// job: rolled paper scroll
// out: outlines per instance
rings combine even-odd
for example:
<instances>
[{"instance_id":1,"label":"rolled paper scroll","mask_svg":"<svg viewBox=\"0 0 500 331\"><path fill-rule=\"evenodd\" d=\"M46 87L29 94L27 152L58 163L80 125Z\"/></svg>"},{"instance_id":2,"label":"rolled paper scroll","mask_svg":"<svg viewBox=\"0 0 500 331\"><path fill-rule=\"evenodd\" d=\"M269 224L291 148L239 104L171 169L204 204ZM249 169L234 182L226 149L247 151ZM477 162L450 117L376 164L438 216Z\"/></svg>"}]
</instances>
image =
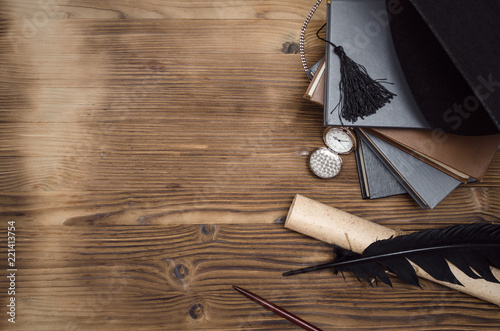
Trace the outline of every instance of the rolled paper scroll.
<instances>
[{"instance_id":1,"label":"rolled paper scroll","mask_svg":"<svg viewBox=\"0 0 500 331\"><path fill-rule=\"evenodd\" d=\"M401 234L394 230L380 225L300 195L296 195L289 210L284 227L330 244L334 244L348 250L361 254L365 248L375 241L389 238ZM457 290L500 306L500 283L495 283L480 279L472 279L453 265L449 263L450 269L463 286L436 280L412 262L417 275L420 277ZM500 280L500 270L492 268L493 275Z\"/></svg>"}]
</instances>

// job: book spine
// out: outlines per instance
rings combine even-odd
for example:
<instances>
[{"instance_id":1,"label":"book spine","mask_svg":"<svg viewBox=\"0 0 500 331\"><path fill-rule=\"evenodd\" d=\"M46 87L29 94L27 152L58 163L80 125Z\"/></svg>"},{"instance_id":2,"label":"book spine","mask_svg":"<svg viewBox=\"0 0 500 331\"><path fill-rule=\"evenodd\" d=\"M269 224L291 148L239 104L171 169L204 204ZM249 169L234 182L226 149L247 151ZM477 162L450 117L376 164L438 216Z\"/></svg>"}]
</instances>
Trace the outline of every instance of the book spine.
<instances>
[{"instance_id":1,"label":"book spine","mask_svg":"<svg viewBox=\"0 0 500 331\"><path fill-rule=\"evenodd\" d=\"M325 79L324 101L323 105L324 109L323 114L324 112L324 125L327 126L328 122L329 93L328 84L327 84L329 77L329 72L328 63L330 63L330 58L332 55L331 45L329 43L325 43L325 67L324 71ZM331 17L331 1L329 0L327 3L327 8L326 15L327 13L326 28L326 40L331 40L331 33L329 27L329 17Z\"/></svg>"},{"instance_id":2,"label":"book spine","mask_svg":"<svg viewBox=\"0 0 500 331\"><path fill-rule=\"evenodd\" d=\"M369 192L367 184L366 175L364 169L364 162L363 157L362 148L361 144L363 144L362 140L360 138L358 142L358 146L355 150L355 159L357 167L358 176L360 184L361 195L363 199L369 199Z\"/></svg>"}]
</instances>

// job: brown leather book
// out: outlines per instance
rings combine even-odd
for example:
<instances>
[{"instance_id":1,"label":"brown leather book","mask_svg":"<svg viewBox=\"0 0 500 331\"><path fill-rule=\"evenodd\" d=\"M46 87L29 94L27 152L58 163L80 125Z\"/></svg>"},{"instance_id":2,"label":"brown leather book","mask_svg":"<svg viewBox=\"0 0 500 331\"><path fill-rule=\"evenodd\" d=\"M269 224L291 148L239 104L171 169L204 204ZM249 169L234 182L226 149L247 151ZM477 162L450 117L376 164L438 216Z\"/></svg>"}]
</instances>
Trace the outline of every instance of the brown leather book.
<instances>
[{"instance_id":1,"label":"brown leather book","mask_svg":"<svg viewBox=\"0 0 500 331\"><path fill-rule=\"evenodd\" d=\"M381 129L377 128L370 128L367 131L401 149L427 163L465 182L470 177L479 181L483 180L494 155L497 150L500 143L500 134L481 136L469 136L446 134L442 132L431 130L412 130L385 128Z\"/></svg>"},{"instance_id":2,"label":"brown leather book","mask_svg":"<svg viewBox=\"0 0 500 331\"><path fill-rule=\"evenodd\" d=\"M303 97L319 105L323 106L324 98L324 90L325 86L324 79L325 61L322 59L319 66L310 83Z\"/></svg>"},{"instance_id":3,"label":"brown leather book","mask_svg":"<svg viewBox=\"0 0 500 331\"><path fill-rule=\"evenodd\" d=\"M467 136L447 134L434 130L387 128L369 128L369 132L442 171L465 183L471 177L479 181L483 180L492 159L500 144L500 134L481 136ZM310 84L304 97L322 106L324 98L324 68L326 64L322 63Z\"/></svg>"}]
</instances>

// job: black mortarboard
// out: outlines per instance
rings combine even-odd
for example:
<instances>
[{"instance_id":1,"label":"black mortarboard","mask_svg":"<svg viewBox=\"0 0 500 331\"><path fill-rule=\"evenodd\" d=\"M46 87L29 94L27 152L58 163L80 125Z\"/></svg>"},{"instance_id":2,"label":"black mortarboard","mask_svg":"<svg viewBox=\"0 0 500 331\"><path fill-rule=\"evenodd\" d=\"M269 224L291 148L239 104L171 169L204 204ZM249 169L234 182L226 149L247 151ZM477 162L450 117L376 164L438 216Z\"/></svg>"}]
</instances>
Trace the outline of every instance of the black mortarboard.
<instances>
[{"instance_id":1,"label":"black mortarboard","mask_svg":"<svg viewBox=\"0 0 500 331\"><path fill-rule=\"evenodd\" d=\"M386 0L387 7L400 10L387 10L392 13L390 23L392 36L397 55L409 86L416 101L431 127L450 133L466 135L478 135L491 134L500 132L500 1L496 0L473 1L469 0Z\"/></svg>"}]
</instances>

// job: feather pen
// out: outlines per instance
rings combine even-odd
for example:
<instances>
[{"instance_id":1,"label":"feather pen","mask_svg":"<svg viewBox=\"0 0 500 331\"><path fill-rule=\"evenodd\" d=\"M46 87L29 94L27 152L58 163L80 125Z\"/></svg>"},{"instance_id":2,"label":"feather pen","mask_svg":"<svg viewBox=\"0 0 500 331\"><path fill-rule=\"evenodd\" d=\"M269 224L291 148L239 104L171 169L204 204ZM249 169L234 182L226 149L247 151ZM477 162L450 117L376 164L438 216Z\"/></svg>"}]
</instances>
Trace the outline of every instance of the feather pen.
<instances>
[{"instance_id":1,"label":"feather pen","mask_svg":"<svg viewBox=\"0 0 500 331\"><path fill-rule=\"evenodd\" d=\"M444 228L431 229L373 242L360 254L336 247L334 249L336 256L333 262L323 264L284 273L283 276L288 276L325 269L333 269L335 274L339 272L351 271L359 278L366 280L371 284L371 279L379 280L388 285L393 286L386 271L393 273L405 283L420 286L415 270L410 261L438 280L455 284L462 285L449 268L448 261L454 265L468 276L474 279L483 279L490 282L499 283L498 279L492 274L491 267L500 268L500 225L485 223L473 223L462 225L456 225Z\"/></svg>"}]
</instances>

